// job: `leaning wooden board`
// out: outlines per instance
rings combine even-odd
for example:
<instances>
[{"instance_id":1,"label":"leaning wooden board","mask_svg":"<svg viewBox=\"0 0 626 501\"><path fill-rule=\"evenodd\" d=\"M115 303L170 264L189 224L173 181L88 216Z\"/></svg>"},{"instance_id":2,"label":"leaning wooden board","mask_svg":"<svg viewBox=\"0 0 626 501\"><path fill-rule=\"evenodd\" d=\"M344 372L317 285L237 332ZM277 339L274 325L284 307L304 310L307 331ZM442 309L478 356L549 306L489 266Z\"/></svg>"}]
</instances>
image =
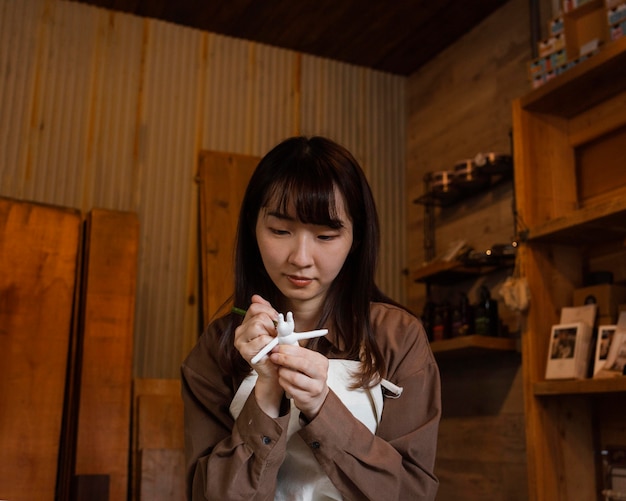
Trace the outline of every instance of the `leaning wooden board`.
<instances>
[{"instance_id":1,"label":"leaning wooden board","mask_svg":"<svg viewBox=\"0 0 626 501\"><path fill-rule=\"evenodd\" d=\"M0 499L21 500L54 500L68 350L72 320L72 315L81 229L81 216L78 211L0 198L0 449L2 456L0 470Z\"/></svg>"},{"instance_id":2,"label":"leaning wooden board","mask_svg":"<svg viewBox=\"0 0 626 501\"><path fill-rule=\"evenodd\" d=\"M200 255L202 308L202 327L203 329L233 292L233 250L240 207L249 180L260 158L252 156L210 151L204 151L200 153L198 173L199 191Z\"/></svg>"},{"instance_id":3,"label":"leaning wooden board","mask_svg":"<svg viewBox=\"0 0 626 501\"><path fill-rule=\"evenodd\" d=\"M82 338L79 342L80 363L80 397L78 410L75 472L76 476L87 475L110 475L109 490L111 500L127 499L130 432L133 335L137 268L139 223L134 213L95 209L89 213L87 220L81 305L82 311L81 324Z\"/></svg>"}]
</instances>

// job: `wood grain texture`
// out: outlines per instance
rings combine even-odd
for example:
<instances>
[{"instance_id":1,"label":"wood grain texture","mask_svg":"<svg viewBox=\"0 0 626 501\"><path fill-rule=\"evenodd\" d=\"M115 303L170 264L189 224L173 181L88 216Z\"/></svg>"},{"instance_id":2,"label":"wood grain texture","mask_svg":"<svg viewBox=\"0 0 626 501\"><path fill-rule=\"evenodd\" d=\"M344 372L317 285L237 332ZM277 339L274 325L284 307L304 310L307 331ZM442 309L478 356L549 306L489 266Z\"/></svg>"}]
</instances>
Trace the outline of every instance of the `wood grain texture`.
<instances>
[{"instance_id":1,"label":"wood grain texture","mask_svg":"<svg viewBox=\"0 0 626 501\"><path fill-rule=\"evenodd\" d=\"M408 105L407 160L407 246L408 266L410 271L418 269L425 263L424 240L424 208L412 202L424 192L423 177L428 172L453 169L457 162L474 157L479 152L495 152L511 154L511 100L527 92L529 88L524 65L531 58L528 28L518 20L527 17L527 3L517 0L508 3L488 18L479 26L408 79L407 88ZM512 186L510 182L491 192L444 211L437 210L435 240L436 251L441 252L454 240L464 239L477 250L484 250L496 243L508 243L514 235L514 222L512 208ZM425 301L425 287L407 279L408 306L415 311L421 312Z\"/></svg>"},{"instance_id":2,"label":"wood grain texture","mask_svg":"<svg viewBox=\"0 0 626 501\"><path fill-rule=\"evenodd\" d=\"M81 218L77 211L4 199L0 199L0 450L2 454L2 465L0 469L0 499L54 500L68 350L70 336L80 236Z\"/></svg>"},{"instance_id":3,"label":"wood grain texture","mask_svg":"<svg viewBox=\"0 0 626 501\"><path fill-rule=\"evenodd\" d=\"M78 412L78 422L75 475L88 474L105 474L110 476L110 499L127 499L131 409L131 388L134 318L138 249L138 219L134 213L95 209L88 214L86 237L86 251L82 303L83 313L80 357L80 402Z\"/></svg>"},{"instance_id":4,"label":"wood grain texture","mask_svg":"<svg viewBox=\"0 0 626 501\"><path fill-rule=\"evenodd\" d=\"M623 255L626 180L623 167L623 150L626 96L623 79L616 78L616 73L623 72L626 44L619 42L608 46L566 78L556 80L540 92L530 92L513 106L518 127L515 134L516 194L520 215L527 220L529 239L520 252L520 269L528 282L532 299L522 334L522 343L530 499L568 501L599 499L599 487L595 473L600 450L615 441L624 441L623 397L626 385L620 378L576 381L545 381L545 371L549 339L547 335L552 325L558 323L561 309L572 304L573 291L584 283L585 273L591 269L603 269L620 273L618 262ZM594 3L602 9L602 2Z\"/></svg>"},{"instance_id":5,"label":"wood grain texture","mask_svg":"<svg viewBox=\"0 0 626 501\"><path fill-rule=\"evenodd\" d=\"M184 492L184 457L181 470L180 458L184 455L184 421L180 379L162 379L136 378L133 382L132 464L132 488L131 499L135 501L142 499L181 499ZM167 493L173 492L172 497L149 497L156 491Z\"/></svg>"},{"instance_id":6,"label":"wood grain texture","mask_svg":"<svg viewBox=\"0 0 626 501\"><path fill-rule=\"evenodd\" d=\"M531 89L526 74L526 64L531 58L530 32L527 24L528 4L522 0L512 0L461 39L410 77L407 83L408 108L407 135L407 250L409 271L417 270L425 264L424 239L424 208L411 202L424 193L423 176L428 172L452 169L459 161L474 157L477 153L491 151L513 155L510 132L515 126L511 110L511 101ZM482 370L469 358L441 363L443 409L435 474L441 479L437 501L504 500L526 500L528 496L523 393L520 361L481 358ZM514 236L513 187L509 184L445 210L436 209L436 251L441 253L452 241L464 239L477 250L484 250L496 243L508 243ZM495 298L503 276L491 276L486 279L470 279L452 284L442 295L458 287L470 293L470 301L478 285L484 283L491 288ZM425 285L407 279L408 306L419 314L427 298ZM542 19L547 21L551 15L550 1L541 0ZM500 449L507 459L500 461L495 455ZM500 303L500 310L503 314L507 309Z\"/></svg>"},{"instance_id":7,"label":"wood grain texture","mask_svg":"<svg viewBox=\"0 0 626 501\"><path fill-rule=\"evenodd\" d=\"M135 0L79 0L85 3L132 13L138 16L150 17L239 38L250 40L389 72L408 75L507 1L503 0L482 0L468 9L462 0L441 0L437 2L418 0L404 0L393 2L366 2L355 0L312 0L294 2L290 0L232 0L228 2L208 2L201 0L180 0L173 2L162 0L146 2Z\"/></svg>"},{"instance_id":8,"label":"wood grain texture","mask_svg":"<svg viewBox=\"0 0 626 501\"><path fill-rule=\"evenodd\" d=\"M201 153L198 172L200 191L200 255L203 328L233 293L233 253L240 206L250 177L260 158L253 156L207 151ZM248 305L238 305L246 309Z\"/></svg>"},{"instance_id":9,"label":"wood grain texture","mask_svg":"<svg viewBox=\"0 0 626 501\"><path fill-rule=\"evenodd\" d=\"M185 466L184 451L180 449L142 449L140 453L141 475L139 499L147 501L185 501Z\"/></svg>"}]
</instances>

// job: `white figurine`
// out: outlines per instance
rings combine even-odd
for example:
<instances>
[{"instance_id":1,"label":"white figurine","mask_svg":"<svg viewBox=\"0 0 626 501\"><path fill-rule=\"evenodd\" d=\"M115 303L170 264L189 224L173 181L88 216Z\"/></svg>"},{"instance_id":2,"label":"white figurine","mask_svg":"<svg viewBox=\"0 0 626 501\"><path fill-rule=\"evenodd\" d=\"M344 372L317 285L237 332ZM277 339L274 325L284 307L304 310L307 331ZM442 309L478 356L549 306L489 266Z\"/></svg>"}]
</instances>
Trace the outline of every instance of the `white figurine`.
<instances>
[{"instance_id":1,"label":"white figurine","mask_svg":"<svg viewBox=\"0 0 626 501\"><path fill-rule=\"evenodd\" d=\"M309 331L298 333L294 331L295 326L292 312L287 312L286 321L284 316L281 312L278 317L277 328L278 335L271 341L250 360L253 365L257 363L266 355L278 344L298 345L299 340L309 339L322 336L327 334L328 330L324 329Z\"/></svg>"}]
</instances>

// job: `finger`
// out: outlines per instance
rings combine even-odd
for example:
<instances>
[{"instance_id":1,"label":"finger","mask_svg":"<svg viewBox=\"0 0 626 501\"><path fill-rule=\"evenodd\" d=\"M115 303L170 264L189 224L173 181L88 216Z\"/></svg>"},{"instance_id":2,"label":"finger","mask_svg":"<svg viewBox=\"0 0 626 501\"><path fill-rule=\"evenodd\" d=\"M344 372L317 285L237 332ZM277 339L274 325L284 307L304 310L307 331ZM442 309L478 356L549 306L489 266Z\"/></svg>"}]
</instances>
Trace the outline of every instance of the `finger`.
<instances>
[{"instance_id":1,"label":"finger","mask_svg":"<svg viewBox=\"0 0 626 501\"><path fill-rule=\"evenodd\" d=\"M297 346L285 345L279 344L274 350L270 357L273 363L282 367L290 369L301 373L310 378L317 379L325 381L327 379L328 367L328 359L324 356L316 352Z\"/></svg>"},{"instance_id":2,"label":"finger","mask_svg":"<svg viewBox=\"0 0 626 501\"><path fill-rule=\"evenodd\" d=\"M312 379L299 372L293 371L287 368L280 367L278 370L278 383L289 396L293 398L296 405L300 410L310 415L315 416L319 410L328 392L328 387L325 380L320 380Z\"/></svg>"},{"instance_id":3,"label":"finger","mask_svg":"<svg viewBox=\"0 0 626 501\"><path fill-rule=\"evenodd\" d=\"M263 304L271 307L271 303L258 294L254 294L251 299L251 301L252 303Z\"/></svg>"},{"instance_id":4,"label":"finger","mask_svg":"<svg viewBox=\"0 0 626 501\"><path fill-rule=\"evenodd\" d=\"M244 322L247 319L254 319L260 316L266 316L265 323L270 330L274 330L277 323L278 313L269 303L265 302L256 302L252 303L248 309Z\"/></svg>"}]
</instances>

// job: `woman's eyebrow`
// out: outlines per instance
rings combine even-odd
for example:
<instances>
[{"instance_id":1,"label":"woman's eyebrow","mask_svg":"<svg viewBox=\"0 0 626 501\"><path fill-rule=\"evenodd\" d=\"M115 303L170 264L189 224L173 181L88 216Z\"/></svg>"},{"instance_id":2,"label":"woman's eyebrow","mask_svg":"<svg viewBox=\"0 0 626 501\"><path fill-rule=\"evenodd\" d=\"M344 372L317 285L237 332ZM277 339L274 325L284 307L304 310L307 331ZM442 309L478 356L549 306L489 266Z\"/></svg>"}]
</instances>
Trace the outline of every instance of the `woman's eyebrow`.
<instances>
[{"instance_id":1,"label":"woman's eyebrow","mask_svg":"<svg viewBox=\"0 0 626 501\"><path fill-rule=\"evenodd\" d=\"M290 221L293 221L297 220L293 217L287 214L277 211L268 211L266 212L267 216L269 216L274 217L278 219Z\"/></svg>"},{"instance_id":2,"label":"woman's eyebrow","mask_svg":"<svg viewBox=\"0 0 626 501\"><path fill-rule=\"evenodd\" d=\"M266 217L274 217L281 220L292 222L295 222L299 219L288 214L278 211L274 211L266 210ZM316 226L327 227L333 229L337 229L345 227L344 221L340 219L333 219L328 222L320 223L309 223Z\"/></svg>"}]
</instances>

